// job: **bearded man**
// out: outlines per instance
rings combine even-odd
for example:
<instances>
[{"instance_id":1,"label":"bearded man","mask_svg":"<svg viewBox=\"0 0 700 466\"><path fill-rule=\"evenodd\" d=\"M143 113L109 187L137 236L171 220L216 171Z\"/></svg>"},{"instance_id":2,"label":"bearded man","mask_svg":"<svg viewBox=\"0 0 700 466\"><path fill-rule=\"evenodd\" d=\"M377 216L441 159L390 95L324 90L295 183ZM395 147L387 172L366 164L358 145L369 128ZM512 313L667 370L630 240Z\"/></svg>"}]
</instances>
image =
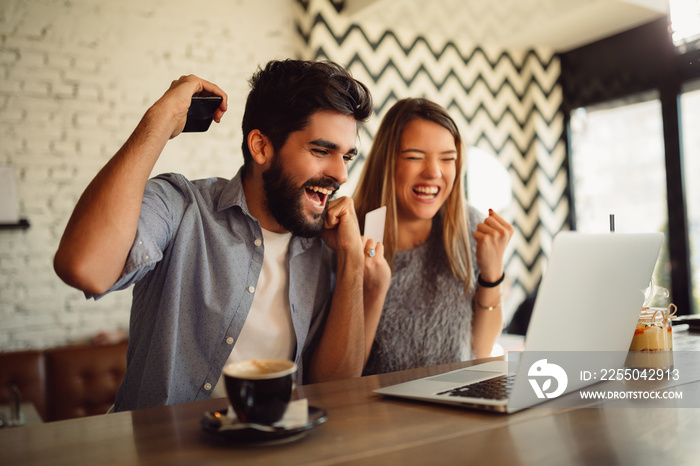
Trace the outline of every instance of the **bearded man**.
<instances>
[{"instance_id":1,"label":"bearded man","mask_svg":"<svg viewBox=\"0 0 700 466\"><path fill-rule=\"evenodd\" d=\"M168 140L182 132L193 95L201 93L223 97L213 117L218 124L227 108L227 95L216 85L193 75L180 77L146 113L128 140L86 188L68 223L54 260L54 269L63 280L93 298L134 285L127 358L127 370L116 397L114 411L121 411L200 400L225 395L220 378L226 362L261 357L287 358L298 363L301 380L309 382L360 376L365 355L362 283L368 243L361 236L351 198L331 199L338 187L347 181L348 163L356 154L358 127L372 112L371 98L367 88L334 62L272 61L253 75L242 124L244 165L233 179L214 178L190 181L180 174L167 174L148 179Z\"/></svg>"}]
</instances>

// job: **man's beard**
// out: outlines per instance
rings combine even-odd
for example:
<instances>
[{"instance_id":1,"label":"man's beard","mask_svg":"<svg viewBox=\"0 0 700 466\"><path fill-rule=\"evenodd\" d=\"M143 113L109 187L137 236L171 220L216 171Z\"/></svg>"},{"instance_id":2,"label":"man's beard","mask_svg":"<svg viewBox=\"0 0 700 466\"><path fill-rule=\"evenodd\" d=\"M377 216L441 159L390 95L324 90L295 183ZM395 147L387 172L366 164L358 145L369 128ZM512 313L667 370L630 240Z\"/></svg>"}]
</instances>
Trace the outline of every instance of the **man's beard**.
<instances>
[{"instance_id":1,"label":"man's beard","mask_svg":"<svg viewBox=\"0 0 700 466\"><path fill-rule=\"evenodd\" d=\"M326 179L310 179L302 187L295 187L292 179L285 174L279 155L275 155L269 168L262 175L264 190L268 208L275 219L281 226L295 235L308 238L318 236L322 231L327 215L328 203L327 199L322 213L314 213L312 221L307 220L304 211L305 186L320 186L338 189L339 185Z\"/></svg>"}]
</instances>

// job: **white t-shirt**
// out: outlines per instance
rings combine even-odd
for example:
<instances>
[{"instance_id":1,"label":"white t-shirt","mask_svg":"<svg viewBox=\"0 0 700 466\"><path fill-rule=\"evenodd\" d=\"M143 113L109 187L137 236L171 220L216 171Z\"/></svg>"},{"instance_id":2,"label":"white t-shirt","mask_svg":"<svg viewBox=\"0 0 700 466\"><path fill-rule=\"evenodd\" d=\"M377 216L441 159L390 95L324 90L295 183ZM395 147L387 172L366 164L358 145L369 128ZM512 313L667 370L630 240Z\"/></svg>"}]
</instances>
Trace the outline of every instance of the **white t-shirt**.
<instances>
[{"instance_id":1,"label":"white t-shirt","mask_svg":"<svg viewBox=\"0 0 700 466\"><path fill-rule=\"evenodd\" d=\"M278 234L262 229L264 253L262 267L252 304L244 325L226 363L257 358L278 358L291 360L294 356L296 345L296 336L293 325L289 300L289 272L288 255L291 233ZM227 396L221 376L210 397L214 398Z\"/></svg>"}]
</instances>

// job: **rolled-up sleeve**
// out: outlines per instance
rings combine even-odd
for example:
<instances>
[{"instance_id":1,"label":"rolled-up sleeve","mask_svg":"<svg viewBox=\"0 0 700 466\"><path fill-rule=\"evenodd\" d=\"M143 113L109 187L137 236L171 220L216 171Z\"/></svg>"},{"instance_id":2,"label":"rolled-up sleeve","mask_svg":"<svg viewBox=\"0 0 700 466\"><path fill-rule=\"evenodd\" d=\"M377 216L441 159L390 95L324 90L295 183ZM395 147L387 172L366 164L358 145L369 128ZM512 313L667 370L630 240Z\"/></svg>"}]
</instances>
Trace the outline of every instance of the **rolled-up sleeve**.
<instances>
[{"instance_id":1,"label":"rolled-up sleeve","mask_svg":"<svg viewBox=\"0 0 700 466\"><path fill-rule=\"evenodd\" d=\"M151 271L163 257L163 252L170 242L180 220L187 202L178 188L176 175L168 174L157 177L148 181L145 190L135 239L130 250L120 277L112 287L104 293L97 295L86 294L87 298L98 299L111 292L125 289L142 279L147 273Z\"/></svg>"}]
</instances>

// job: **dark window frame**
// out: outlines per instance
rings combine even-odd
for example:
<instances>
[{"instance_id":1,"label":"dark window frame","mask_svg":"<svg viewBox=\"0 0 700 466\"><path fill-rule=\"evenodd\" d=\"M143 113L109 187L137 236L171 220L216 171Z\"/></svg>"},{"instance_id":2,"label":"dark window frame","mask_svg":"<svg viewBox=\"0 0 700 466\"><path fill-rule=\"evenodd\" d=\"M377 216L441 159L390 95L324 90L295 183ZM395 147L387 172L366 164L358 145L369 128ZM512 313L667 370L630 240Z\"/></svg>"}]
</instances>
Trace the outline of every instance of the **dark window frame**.
<instances>
[{"instance_id":1,"label":"dark window frame","mask_svg":"<svg viewBox=\"0 0 700 466\"><path fill-rule=\"evenodd\" d=\"M684 178L680 113L680 96L685 87L696 85L700 80L700 49L683 53L672 43L668 18L662 18L617 35L558 55L561 63L560 83L563 91L562 107L565 123L565 135L567 142L567 167L569 178L569 223L572 229L576 228L573 175L571 169L570 113L574 109L622 99L650 91L657 91L661 104L664 140L668 204L668 242L671 265L672 295L679 314L687 314L693 311L693 289L691 277L689 240Z\"/></svg>"}]
</instances>

